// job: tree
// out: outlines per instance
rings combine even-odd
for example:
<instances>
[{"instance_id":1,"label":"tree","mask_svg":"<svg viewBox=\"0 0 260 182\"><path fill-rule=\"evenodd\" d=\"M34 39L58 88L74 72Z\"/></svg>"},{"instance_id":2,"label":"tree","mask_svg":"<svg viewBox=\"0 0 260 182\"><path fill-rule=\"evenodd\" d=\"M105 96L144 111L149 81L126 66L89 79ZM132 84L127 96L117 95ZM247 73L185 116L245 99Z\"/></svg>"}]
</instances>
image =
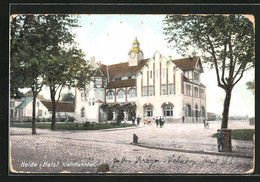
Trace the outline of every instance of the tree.
<instances>
[{"instance_id":1,"label":"tree","mask_svg":"<svg viewBox=\"0 0 260 182\"><path fill-rule=\"evenodd\" d=\"M10 56L11 63L11 67L10 71L11 79L10 78L11 86L11 98L20 93L19 92L19 88L29 87L31 90L33 98L32 126L32 134L36 134L36 122L35 118L36 104L36 98L38 94L41 90L43 85L43 81L45 74L44 68L45 62L48 56L46 49L46 44L43 43L46 37L46 26L44 29L41 25L41 16L29 15L20 15L12 17L11 26L11 58Z\"/></svg>"},{"instance_id":2,"label":"tree","mask_svg":"<svg viewBox=\"0 0 260 182\"><path fill-rule=\"evenodd\" d=\"M206 15L208 16L194 15L185 16L177 15L166 15L164 22L164 33L169 44L173 42L175 43L174 48L175 46L180 54L185 55L185 53L189 52L189 49L193 49L194 54L196 49L201 51L203 60L210 65L211 68L215 68L218 86L224 90L226 94L224 102L224 106L222 114L222 120L221 129L228 128L228 119L231 94L234 87L241 79L245 71L249 70L254 64L255 59L254 54L255 36L253 24L245 17L241 15Z\"/></svg>"},{"instance_id":3,"label":"tree","mask_svg":"<svg viewBox=\"0 0 260 182\"><path fill-rule=\"evenodd\" d=\"M255 85L254 81L250 81L246 82L247 89L252 91L253 95L255 91L254 89L255 89L254 83Z\"/></svg>"},{"instance_id":4,"label":"tree","mask_svg":"<svg viewBox=\"0 0 260 182\"><path fill-rule=\"evenodd\" d=\"M75 95L74 97L73 93L69 92L65 94L62 96L62 101L66 101L73 102L74 104L75 100Z\"/></svg>"},{"instance_id":5,"label":"tree","mask_svg":"<svg viewBox=\"0 0 260 182\"><path fill-rule=\"evenodd\" d=\"M90 67L84 59L84 55L82 51L77 49L74 47L64 51L60 51L60 55L53 56L49 59L47 64L49 68L47 72L46 71L45 85L49 86L52 103L52 120L51 129L55 131L56 115L56 106L60 99L62 89L66 87L70 89L72 87L85 88L85 85L89 83L93 74L92 68Z\"/></svg>"}]
</instances>

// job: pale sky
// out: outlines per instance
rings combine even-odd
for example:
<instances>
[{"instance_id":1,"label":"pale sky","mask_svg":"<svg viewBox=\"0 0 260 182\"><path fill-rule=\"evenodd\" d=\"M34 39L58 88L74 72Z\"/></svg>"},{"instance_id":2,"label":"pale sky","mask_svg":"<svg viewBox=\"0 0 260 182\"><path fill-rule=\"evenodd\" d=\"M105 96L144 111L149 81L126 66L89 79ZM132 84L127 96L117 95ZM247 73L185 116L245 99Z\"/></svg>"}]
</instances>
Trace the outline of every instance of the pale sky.
<instances>
[{"instance_id":1,"label":"pale sky","mask_svg":"<svg viewBox=\"0 0 260 182\"><path fill-rule=\"evenodd\" d=\"M131 49L132 43L136 36L140 43L140 47L144 54L144 58L150 58L157 50L166 57L170 56L174 59L183 58L173 50L169 48L162 29L163 25L162 21L166 15L81 15L80 17L81 27L74 30L77 35L76 40L79 45L77 46L84 51L86 55L86 59L88 60L95 55L96 61L100 61L104 64L113 64L128 61L128 51ZM254 96L251 91L246 90L245 82L250 81L254 79L254 70L253 70L246 73L239 83L235 87L233 90L230 108L230 115L245 115L254 116ZM207 88L207 111L216 113L217 114L221 114L223 109L223 103L225 95L223 90L217 86L216 75L215 70L208 70L205 64L204 66L204 72L201 76L201 81ZM46 99L50 99L48 93L46 93L47 89L44 89L44 95Z\"/></svg>"}]
</instances>

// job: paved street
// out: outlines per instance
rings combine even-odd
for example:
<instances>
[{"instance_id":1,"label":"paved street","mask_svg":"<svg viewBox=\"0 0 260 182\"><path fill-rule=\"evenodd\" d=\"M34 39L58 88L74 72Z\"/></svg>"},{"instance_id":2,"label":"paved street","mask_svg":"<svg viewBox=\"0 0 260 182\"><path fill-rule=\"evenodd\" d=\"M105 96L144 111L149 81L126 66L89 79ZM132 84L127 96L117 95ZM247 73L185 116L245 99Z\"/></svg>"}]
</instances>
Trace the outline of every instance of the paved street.
<instances>
[{"instance_id":1,"label":"paved street","mask_svg":"<svg viewBox=\"0 0 260 182\"><path fill-rule=\"evenodd\" d=\"M37 135L31 136L31 129L19 128L10 128L11 142L11 158L13 171L22 172L47 172L52 173L61 172L74 172L79 173L86 172L95 173L98 165L102 163L108 163L112 173L244 173L253 168L253 157L254 141L246 141L232 140L233 149L232 153L217 152L216 139L210 136L220 127L220 122L210 122L209 129L205 129L202 123L194 124L167 124L162 128L157 128L155 124L151 126L146 126L142 125L138 127L92 131L52 131L44 129L37 129ZM255 128L246 122L231 122L229 124L229 128L235 129L244 128ZM138 145L132 144L133 136L133 132L139 136Z\"/></svg>"}]
</instances>

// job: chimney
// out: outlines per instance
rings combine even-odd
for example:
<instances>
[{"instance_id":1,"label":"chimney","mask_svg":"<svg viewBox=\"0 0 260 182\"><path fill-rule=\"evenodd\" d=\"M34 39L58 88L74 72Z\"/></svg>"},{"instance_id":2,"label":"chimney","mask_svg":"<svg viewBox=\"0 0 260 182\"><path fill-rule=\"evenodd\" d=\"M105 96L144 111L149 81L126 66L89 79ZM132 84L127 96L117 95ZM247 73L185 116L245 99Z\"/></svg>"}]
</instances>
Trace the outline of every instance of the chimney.
<instances>
[{"instance_id":1,"label":"chimney","mask_svg":"<svg viewBox=\"0 0 260 182\"><path fill-rule=\"evenodd\" d=\"M168 56L168 58L171 62L172 59L172 56Z\"/></svg>"}]
</instances>

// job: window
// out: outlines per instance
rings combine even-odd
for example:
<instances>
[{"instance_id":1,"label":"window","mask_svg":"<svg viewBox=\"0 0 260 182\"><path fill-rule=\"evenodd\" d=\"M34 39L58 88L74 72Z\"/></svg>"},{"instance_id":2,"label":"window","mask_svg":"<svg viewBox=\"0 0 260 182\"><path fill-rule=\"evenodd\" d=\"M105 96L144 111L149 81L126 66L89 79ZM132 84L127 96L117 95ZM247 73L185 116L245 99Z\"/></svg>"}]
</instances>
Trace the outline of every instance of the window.
<instances>
[{"instance_id":1,"label":"window","mask_svg":"<svg viewBox=\"0 0 260 182\"><path fill-rule=\"evenodd\" d=\"M111 81L116 81L118 79L115 77L111 79L113 80Z\"/></svg>"},{"instance_id":2,"label":"window","mask_svg":"<svg viewBox=\"0 0 260 182\"><path fill-rule=\"evenodd\" d=\"M119 100L120 99L124 98L124 91L123 90L119 90L118 95Z\"/></svg>"},{"instance_id":3,"label":"window","mask_svg":"<svg viewBox=\"0 0 260 182\"><path fill-rule=\"evenodd\" d=\"M154 87L153 86L149 86L149 96L153 96L154 91Z\"/></svg>"},{"instance_id":4,"label":"window","mask_svg":"<svg viewBox=\"0 0 260 182\"><path fill-rule=\"evenodd\" d=\"M22 116L23 114L23 110L21 109L19 109L19 116Z\"/></svg>"},{"instance_id":5,"label":"window","mask_svg":"<svg viewBox=\"0 0 260 182\"><path fill-rule=\"evenodd\" d=\"M186 85L186 94L187 96L191 96L191 86L187 84Z\"/></svg>"},{"instance_id":6,"label":"window","mask_svg":"<svg viewBox=\"0 0 260 182\"><path fill-rule=\"evenodd\" d=\"M191 117L191 106L188 104L186 107L186 117Z\"/></svg>"},{"instance_id":7,"label":"window","mask_svg":"<svg viewBox=\"0 0 260 182\"><path fill-rule=\"evenodd\" d=\"M194 80L199 81L199 73L195 72L194 73Z\"/></svg>"},{"instance_id":8,"label":"window","mask_svg":"<svg viewBox=\"0 0 260 182\"><path fill-rule=\"evenodd\" d=\"M173 107L171 105L167 104L165 104L163 108L163 116L167 117L168 116L173 116Z\"/></svg>"},{"instance_id":9,"label":"window","mask_svg":"<svg viewBox=\"0 0 260 182\"><path fill-rule=\"evenodd\" d=\"M82 108L81 111L81 117L84 117L85 115L85 108Z\"/></svg>"},{"instance_id":10,"label":"window","mask_svg":"<svg viewBox=\"0 0 260 182\"><path fill-rule=\"evenodd\" d=\"M173 84L169 84L169 94L174 94L174 85Z\"/></svg>"},{"instance_id":11,"label":"window","mask_svg":"<svg viewBox=\"0 0 260 182\"><path fill-rule=\"evenodd\" d=\"M165 68L163 68L163 77L165 77Z\"/></svg>"},{"instance_id":12,"label":"window","mask_svg":"<svg viewBox=\"0 0 260 182\"><path fill-rule=\"evenodd\" d=\"M143 96L147 96L147 87L143 87Z\"/></svg>"},{"instance_id":13,"label":"window","mask_svg":"<svg viewBox=\"0 0 260 182\"><path fill-rule=\"evenodd\" d=\"M132 75L131 78L131 79L135 79L136 77L136 75Z\"/></svg>"},{"instance_id":14,"label":"window","mask_svg":"<svg viewBox=\"0 0 260 182\"><path fill-rule=\"evenodd\" d=\"M162 87L162 95L167 95L167 87L168 86L164 85Z\"/></svg>"},{"instance_id":15,"label":"window","mask_svg":"<svg viewBox=\"0 0 260 182\"><path fill-rule=\"evenodd\" d=\"M198 89L197 87L194 87L195 93L195 97L198 97L199 96Z\"/></svg>"},{"instance_id":16,"label":"window","mask_svg":"<svg viewBox=\"0 0 260 182\"><path fill-rule=\"evenodd\" d=\"M129 98L134 98L136 94L136 93L135 89L130 89L129 92Z\"/></svg>"},{"instance_id":17,"label":"window","mask_svg":"<svg viewBox=\"0 0 260 182\"><path fill-rule=\"evenodd\" d=\"M113 99L114 95L113 91L109 91L108 94L108 99Z\"/></svg>"},{"instance_id":18,"label":"window","mask_svg":"<svg viewBox=\"0 0 260 182\"><path fill-rule=\"evenodd\" d=\"M94 98L92 98L92 105L94 105L95 101L94 103Z\"/></svg>"},{"instance_id":19,"label":"window","mask_svg":"<svg viewBox=\"0 0 260 182\"><path fill-rule=\"evenodd\" d=\"M10 103L10 107L14 107L14 101L11 101Z\"/></svg>"},{"instance_id":20,"label":"window","mask_svg":"<svg viewBox=\"0 0 260 182\"><path fill-rule=\"evenodd\" d=\"M120 79L123 80L127 80L129 78L126 76L124 76Z\"/></svg>"},{"instance_id":21,"label":"window","mask_svg":"<svg viewBox=\"0 0 260 182\"><path fill-rule=\"evenodd\" d=\"M158 69L156 69L156 77L157 79L159 74L158 73Z\"/></svg>"},{"instance_id":22,"label":"window","mask_svg":"<svg viewBox=\"0 0 260 182\"><path fill-rule=\"evenodd\" d=\"M200 97L203 98L204 98L204 90L202 89L200 89Z\"/></svg>"},{"instance_id":23,"label":"window","mask_svg":"<svg viewBox=\"0 0 260 182\"><path fill-rule=\"evenodd\" d=\"M42 117L43 111L41 110L38 111L38 116L41 117Z\"/></svg>"},{"instance_id":24,"label":"window","mask_svg":"<svg viewBox=\"0 0 260 182\"><path fill-rule=\"evenodd\" d=\"M153 74L151 70L150 72L150 79L152 79L152 74Z\"/></svg>"},{"instance_id":25,"label":"window","mask_svg":"<svg viewBox=\"0 0 260 182\"><path fill-rule=\"evenodd\" d=\"M201 116L205 118L206 114L205 116L205 109L202 105L201 110Z\"/></svg>"},{"instance_id":26,"label":"window","mask_svg":"<svg viewBox=\"0 0 260 182\"><path fill-rule=\"evenodd\" d=\"M146 107L145 105L144 112L144 117L149 117L153 116L153 110L152 106L148 105Z\"/></svg>"},{"instance_id":27,"label":"window","mask_svg":"<svg viewBox=\"0 0 260 182\"><path fill-rule=\"evenodd\" d=\"M97 87L101 87L102 83L102 79L101 78L97 78L96 80L95 78L95 84Z\"/></svg>"}]
</instances>

